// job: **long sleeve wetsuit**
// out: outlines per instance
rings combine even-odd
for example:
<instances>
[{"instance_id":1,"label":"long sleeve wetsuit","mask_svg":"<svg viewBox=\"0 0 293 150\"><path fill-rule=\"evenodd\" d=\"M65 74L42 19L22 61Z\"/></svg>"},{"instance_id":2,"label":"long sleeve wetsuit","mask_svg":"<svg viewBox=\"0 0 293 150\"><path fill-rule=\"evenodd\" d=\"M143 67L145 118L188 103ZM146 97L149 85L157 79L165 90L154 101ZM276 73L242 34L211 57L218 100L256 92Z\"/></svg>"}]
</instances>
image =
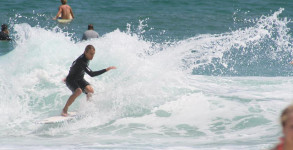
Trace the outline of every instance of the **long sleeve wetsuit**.
<instances>
[{"instance_id":1,"label":"long sleeve wetsuit","mask_svg":"<svg viewBox=\"0 0 293 150\"><path fill-rule=\"evenodd\" d=\"M83 53L80 57L79 57L73 62L68 75L66 79L66 84L69 89L74 93L77 88L81 88L83 92L87 94L85 90L85 87L90 84L84 79L84 76L85 72L92 77L100 75L106 72L106 69L103 69L99 71L93 71L88 67L89 61L85 56Z\"/></svg>"},{"instance_id":2,"label":"long sleeve wetsuit","mask_svg":"<svg viewBox=\"0 0 293 150\"><path fill-rule=\"evenodd\" d=\"M92 77L100 75L106 72L106 69L104 69L97 71L93 71L88 67L89 61L85 56L83 53L80 57L79 57L73 62L68 75L67 78L67 80L80 80L84 78L84 76L85 72Z\"/></svg>"}]
</instances>

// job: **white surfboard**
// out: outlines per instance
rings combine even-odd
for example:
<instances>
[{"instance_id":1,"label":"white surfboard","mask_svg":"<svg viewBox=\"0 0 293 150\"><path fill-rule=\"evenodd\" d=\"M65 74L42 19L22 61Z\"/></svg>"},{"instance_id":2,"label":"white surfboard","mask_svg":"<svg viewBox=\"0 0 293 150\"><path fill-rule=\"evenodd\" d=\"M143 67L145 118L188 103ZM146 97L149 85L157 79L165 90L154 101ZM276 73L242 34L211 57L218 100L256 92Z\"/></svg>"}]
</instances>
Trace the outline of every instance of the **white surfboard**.
<instances>
[{"instance_id":1,"label":"white surfboard","mask_svg":"<svg viewBox=\"0 0 293 150\"><path fill-rule=\"evenodd\" d=\"M77 113L75 112L68 112L68 116L64 117L66 116L60 116L62 115L58 116L55 116L47 118L39 122L36 123L43 124L47 124L60 123L66 121L68 121L74 119L77 115Z\"/></svg>"},{"instance_id":2,"label":"white surfboard","mask_svg":"<svg viewBox=\"0 0 293 150\"><path fill-rule=\"evenodd\" d=\"M70 15L69 19L61 19L61 15L60 13L58 20L57 18L57 22L62 23L68 23L72 21L73 19L74 18Z\"/></svg>"},{"instance_id":3,"label":"white surfboard","mask_svg":"<svg viewBox=\"0 0 293 150\"><path fill-rule=\"evenodd\" d=\"M56 20L60 23L68 23L72 21L74 19L58 19Z\"/></svg>"}]
</instances>

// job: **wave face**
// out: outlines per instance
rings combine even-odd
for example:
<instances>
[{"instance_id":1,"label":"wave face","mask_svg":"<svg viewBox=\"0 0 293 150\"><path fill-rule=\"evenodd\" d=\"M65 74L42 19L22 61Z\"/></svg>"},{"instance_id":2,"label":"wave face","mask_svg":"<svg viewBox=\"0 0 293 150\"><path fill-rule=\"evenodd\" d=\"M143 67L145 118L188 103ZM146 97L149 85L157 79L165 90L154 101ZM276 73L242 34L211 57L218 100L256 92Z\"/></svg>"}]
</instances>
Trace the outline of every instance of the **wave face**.
<instances>
[{"instance_id":1,"label":"wave face","mask_svg":"<svg viewBox=\"0 0 293 150\"><path fill-rule=\"evenodd\" d=\"M288 63L292 57L292 41L287 24L291 21L277 17L284 11L280 10L269 15L253 20L252 26L220 34L202 34L187 39L170 42L155 42L144 39L143 35L132 31L130 26L127 31L115 30L104 35L100 38L89 41L75 41L72 35L57 27L50 29L37 26L33 27L26 23L15 24L13 29L15 33L15 46L13 50L0 57L0 93L1 97L0 106L0 143L5 148L21 148L24 144L26 149L47 148L61 148L56 145L62 144L61 149L101 149L105 148L114 149L181 149L190 148L210 149L214 147L224 147L228 149L259 149L268 148L280 135L277 117L293 96L291 91L293 79L285 76L291 75L291 67ZM87 102L85 95L80 96L70 108L71 111L77 111L81 116L69 122L50 125L43 125L34 123L49 116L59 115L62 109L71 93L62 81L66 76L73 61L82 54L87 44L92 44L96 49L96 54L90 65L91 70L99 70L113 65L118 68L95 78L85 77L95 89L95 93L91 102ZM41 144L35 141L46 141L46 144ZM142 24L139 29L143 28Z\"/></svg>"},{"instance_id":2,"label":"wave face","mask_svg":"<svg viewBox=\"0 0 293 150\"><path fill-rule=\"evenodd\" d=\"M180 42L180 46L190 46L183 49L189 48L189 51L184 60L185 62L184 67L193 68L193 74L207 75L234 76L287 76L292 75L291 66L289 63L292 58L292 39L289 33L290 29L286 25L291 21L286 18L280 20L278 16L282 13L283 9L281 9L270 16L261 16L259 19L249 20L249 22L253 22L252 26L226 33L213 35L202 35L185 40Z\"/></svg>"}]
</instances>

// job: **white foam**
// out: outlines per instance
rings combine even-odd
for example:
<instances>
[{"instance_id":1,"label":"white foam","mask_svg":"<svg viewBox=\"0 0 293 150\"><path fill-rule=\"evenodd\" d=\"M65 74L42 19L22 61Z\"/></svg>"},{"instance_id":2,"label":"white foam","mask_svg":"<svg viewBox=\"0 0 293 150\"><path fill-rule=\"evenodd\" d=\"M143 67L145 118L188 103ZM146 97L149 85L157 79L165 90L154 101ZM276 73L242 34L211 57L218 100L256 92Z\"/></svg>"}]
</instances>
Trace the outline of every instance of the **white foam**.
<instances>
[{"instance_id":1,"label":"white foam","mask_svg":"<svg viewBox=\"0 0 293 150\"><path fill-rule=\"evenodd\" d=\"M284 32L287 20L279 20L273 15L260 20L265 22L259 22L256 26L218 35L201 35L173 43L157 43L144 40L138 35L130 32L126 33L118 30L108 33L100 38L88 41L74 42L68 34L63 32L58 29L48 30L38 27L32 27L27 24L16 24L14 28L17 34L16 47L13 51L1 57L0 64L5 67L0 68L0 91L1 97L0 106L1 120L0 118L1 135L21 136L30 134L38 136L54 136L75 135L86 138L88 133L92 136L100 136L95 134L106 132L115 138L126 135L130 138L138 136L165 138L166 143L174 141L173 136L178 136L182 142L192 143L196 139L198 143L206 143L213 141L226 143L235 139L246 140L255 139L265 136L276 136L278 132L277 120L279 113L291 100L292 79L288 77L217 77L192 75L192 70L201 65L211 63L213 58L222 58L224 52L228 51L232 48L246 47L248 43L258 41L272 33L266 25L273 20L280 23L280 28L284 27ZM117 66L117 70L112 70L98 77L93 78L85 77L96 90L91 103L87 103L83 94L69 109L77 110L86 116L71 123L51 128L42 127L31 122L50 116L59 114L71 93L62 81L67 74L71 64L77 57L83 53L84 49L89 43L96 47L96 54L90 65L91 70L100 70L112 65ZM285 36L273 40L286 49L287 36L285 31ZM245 128L246 122L253 122L254 118L263 119L264 124L250 125ZM223 66L229 67L229 62L222 61ZM292 50L289 44L287 51ZM196 63L197 59L201 63Z\"/></svg>"}]
</instances>

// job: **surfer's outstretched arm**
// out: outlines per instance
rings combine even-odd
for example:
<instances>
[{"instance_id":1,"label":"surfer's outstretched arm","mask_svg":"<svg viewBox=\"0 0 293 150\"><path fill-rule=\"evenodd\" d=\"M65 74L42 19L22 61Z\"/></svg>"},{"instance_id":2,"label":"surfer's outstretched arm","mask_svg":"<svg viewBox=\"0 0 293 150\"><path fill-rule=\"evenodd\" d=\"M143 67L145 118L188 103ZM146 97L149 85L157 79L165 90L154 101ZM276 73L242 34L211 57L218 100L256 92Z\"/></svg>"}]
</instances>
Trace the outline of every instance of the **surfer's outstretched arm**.
<instances>
[{"instance_id":1,"label":"surfer's outstretched arm","mask_svg":"<svg viewBox=\"0 0 293 150\"><path fill-rule=\"evenodd\" d=\"M88 67L85 68L85 72L92 77L100 75L112 69L116 69L116 67L114 66L110 66L112 67L108 67L108 68L97 71L93 71Z\"/></svg>"}]
</instances>

